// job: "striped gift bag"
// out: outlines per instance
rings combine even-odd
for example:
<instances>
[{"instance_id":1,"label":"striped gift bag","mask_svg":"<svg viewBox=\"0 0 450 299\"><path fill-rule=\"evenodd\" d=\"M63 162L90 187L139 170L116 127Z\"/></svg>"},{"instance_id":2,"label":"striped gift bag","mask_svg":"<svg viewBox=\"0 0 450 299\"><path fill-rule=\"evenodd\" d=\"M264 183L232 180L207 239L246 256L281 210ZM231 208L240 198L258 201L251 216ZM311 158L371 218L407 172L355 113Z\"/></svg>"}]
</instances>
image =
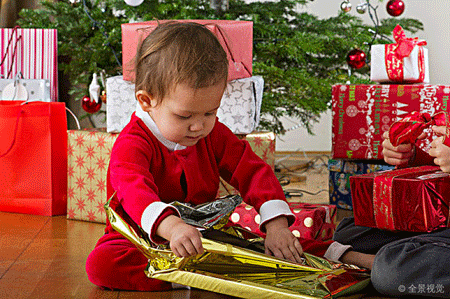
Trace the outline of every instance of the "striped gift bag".
<instances>
[{"instance_id":1,"label":"striped gift bag","mask_svg":"<svg viewBox=\"0 0 450 299\"><path fill-rule=\"evenodd\" d=\"M48 79L50 83L50 96L53 102L58 100L58 80L57 57L57 29L25 29L16 27L14 28L0 28L0 77L7 79L13 78L20 72L25 79Z\"/></svg>"}]
</instances>

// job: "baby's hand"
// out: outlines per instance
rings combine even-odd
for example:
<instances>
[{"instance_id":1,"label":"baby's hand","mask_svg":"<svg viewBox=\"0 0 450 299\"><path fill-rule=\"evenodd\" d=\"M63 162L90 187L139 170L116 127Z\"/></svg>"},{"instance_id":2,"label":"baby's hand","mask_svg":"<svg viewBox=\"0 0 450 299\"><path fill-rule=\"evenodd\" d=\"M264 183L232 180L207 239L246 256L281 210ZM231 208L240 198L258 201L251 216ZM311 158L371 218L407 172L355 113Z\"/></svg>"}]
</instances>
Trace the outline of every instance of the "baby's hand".
<instances>
[{"instance_id":1,"label":"baby's hand","mask_svg":"<svg viewBox=\"0 0 450 299\"><path fill-rule=\"evenodd\" d=\"M301 245L297 238L294 236L288 228L288 223L286 217L278 217L266 223L266 233L267 231L265 242L265 253L283 259L287 259L299 263L301 262L301 255L303 254L303 250Z\"/></svg>"},{"instance_id":2,"label":"baby's hand","mask_svg":"<svg viewBox=\"0 0 450 299\"><path fill-rule=\"evenodd\" d=\"M450 147L443 144L443 140L441 136L444 136L446 133L446 126L433 126L432 129L435 134L440 137L433 140L431 144L431 147L429 152L430 156L434 157L434 163L441 168L442 172L450 172Z\"/></svg>"},{"instance_id":3,"label":"baby's hand","mask_svg":"<svg viewBox=\"0 0 450 299\"><path fill-rule=\"evenodd\" d=\"M176 256L181 257L185 257L194 256L199 254L203 254L204 251L201 240L201 233L194 227L185 223L183 220L176 216L170 215L163 220L158 227L156 233L160 236L166 239L170 242L170 247Z\"/></svg>"},{"instance_id":4,"label":"baby's hand","mask_svg":"<svg viewBox=\"0 0 450 299\"><path fill-rule=\"evenodd\" d=\"M399 166L408 164L414 155L414 144L401 144L397 146L393 146L389 139L389 134L386 130L383 135L384 140L382 144L383 148L382 152L384 157L385 162L392 165Z\"/></svg>"}]
</instances>

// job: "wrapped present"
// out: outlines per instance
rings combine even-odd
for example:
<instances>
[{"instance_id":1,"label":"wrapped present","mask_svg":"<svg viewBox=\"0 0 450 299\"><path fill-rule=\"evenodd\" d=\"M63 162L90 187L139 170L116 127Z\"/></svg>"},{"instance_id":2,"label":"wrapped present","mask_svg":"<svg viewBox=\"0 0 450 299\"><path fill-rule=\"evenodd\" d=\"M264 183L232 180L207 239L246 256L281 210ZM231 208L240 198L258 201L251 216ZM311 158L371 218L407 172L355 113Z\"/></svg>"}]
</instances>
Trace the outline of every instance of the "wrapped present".
<instances>
[{"instance_id":1,"label":"wrapped present","mask_svg":"<svg viewBox=\"0 0 450 299\"><path fill-rule=\"evenodd\" d=\"M95 130L68 130L68 161L67 218L70 219L104 223L106 222L106 217L103 206L107 200L106 185L106 176L112 147L118 135Z\"/></svg>"},{"instance_id":2,"label":"wrapped present","mask_svg":"<svg viewBox=\"0 0 450 299\"><path fill-rule=\"evenodd\" d=\"M370 72L371 80L376 82L383 83L391 82L396 83L429 83L429 77L428 50L425 48L426 42L415 38L407 38L401 26L397 25L393 32L393 36L396 42L395 44L375 45L371 45L371 68Z\"/></svg>"},{"instance_id":3,"label":"wrapped present","mask_svg":"<svg viewBox=\"0 0 450 299\"><path fill-rule=\"evenodd\" d=\"M18 78L14 79L0 79L0 100L10 100L33 101L51 102L50 91L50 81L46 79L23 79Z\"/></svg>"},{"instance_id":4,"label":"wrapped present","mask_svg":"<svg viewBox=\"0 0 450 299\"><path fill-rule=\"evenodd\" d=\"M247 134L252 132L259 123L260 115L260 111L264 82L262 77L258 76L234 80L228 83L227 87L222 99L217 115L220 121L232 130L236 134ZM106 79L107 105L107 132L120 132L130 120L132 114L136 109L135 86L133 83L123 80L123 76L115 76Z\"/></svg>"},{"instance_id":5,"label":"wrapped present","mask_svg":"<svg viewBox=\"0 0 450 299\"><path fill-rule=\"evenodd\" d=\"M225 124L234 134L248 134L254 131L259 124L260 114L263 93L264 79L260 76L251 76L253 77L243 79L235 80L229 82L222 98L220 107L217 112L217 116L221 122Z\"/></svg>"},{"instance_id":6,"label":"wrapped present","mask_svg":"<svg viewBox=\"0 0 450 299\"><path fill-rule=\"evenodd\" d=\"M370 275L368 270L360 269L354 266L334 263L306 253L303 264L295 263L270 256L258 251L259 246L252 246L252 249L241 246L247 244L254 245L255 241L250 241L238 236L228 234L224 235L223 231L210 229L203 231L202 243L204 250L203 254L186 258L180 258L167 248L160 247L156 248L149 240L148 236L116 203L110 204L112 199L104 206L108 217L113 228L120 233L136 246L149 261L145 272L148 277L185 285L222 294L247 298L278 298L282 299L293 298L333 298L340 295L358 292L368 285L370 281Z\"/></svg>"},{"instance_id":7,"label":"wrapped present","mask_svg":"<svg viewBox=\"0 0 450 299\"><path fill-rule=\"evenodd\" d=\"M57 29L29 29L14 27L16 28L1 28L0 46L1 50L0 60L3 62L0 65L0 75L6 79L12 79L21 72L24 79L44 79L49 80L50 86L50 97L52 101L58 101L58 85L57 40Z\"/></svg>"},{"instance_id":8,"label":"wrapped present","mask_svg":"<svg viewBox=\"0 0 450 299\"><path fill-rule=\"evenodd\" d=\"M423 166L417 167L391 170L362 175L351 176L350 180L354 209L355 225L373 227L393 231L428 232L438 229L449 227L450 176L448 173L443 173L437 166Z\"/></svg>"},{"instance_id":9,"label":"wrapped present","mask_svg":"<svg viewBox=\"0 0 450 299\"><path fill-rule=\"evenodd\" d=\"M450 94L450 85L412 85L335 85L332 89L332 158L366 159L377 160L382 160L382 134L389 129L392 123L413 111L419 111L433 115L441 111L448 111L448 101ZM423 150L428 151L433 137L431 130L426 130L427 137L418 144Z\"/></svg>"},{"instance_id":10,"label":"wrapped present","mask_svg":"<svg viewBox=\"0 0 450 299\"><path fill-rule=\"evenodd\" d=\"M262 159L274 169L275 167L275 143L276 141L274 132L253 132L252 134L244 135L238 135L238 137L247 141L248 141L254 152ZM223 180L221 179L219 187L218 196L219 197L232 194L236 194L239 192Z\"/></svg>"},{"instance_id":11,"label":"wrapped present","mask_svg":"<svg viewBox=\"0 0 450 299\"><path fill-rule=\"evenodd\" d=\"M123 76L114 76L106 79L106 91L107 95L106 112L107 132L112 132L119 133L126 125L130 121L132 113L136 110L135 86L133 83L123 80Z\"/></svg>"},{"instance_id":12,"label":"wrapped present","mask_svg":"<svg viewBox=\"0 0 450 299\"><path fill-rule=\"evenodd\" d=\"M337 210L335 205L326 205L302 203L296 203L292 202L288 204L296 218L295 222L289 228L296 237L300 237L306 239L312 239L324 241L331 240L336 227L336 212ZM252 206L243 203L236 207L236 208L230 217L230 225L239 226L248 230L262 237L266 237L264 233L260 231L259 227L260 221L260 216Z\"/></svg>"},{"instance_id":13,"label":"wrapped present","mask_svg":"<svg viewBox=\"0 0 450 299\"><path fill-rule=\"evenodd\" d=\"M179 22L193 22L205 25L210 30L216 35L227 54L229 62L229 75L228 79L232 80L250 77L252 76L252 70L253 28L253 22L249 21L219 20L173 20ZM138 46L159 24L170 21L171 20L159 20L157 21L152 21L122 24L122 49L123 71L123 79L129 81L134 81L134 61Z\"/></svg>"},{"instance_id":14,"label":"wrapped present","mask_svg":"<svg viewBox=\"0 0 450 299\"><path fill-rule=\"evenodd\" d=\"M352 199L350 187L350 177L354 175L370 173L378 171L394 169L395 166L387 165L382 161L373 161L369 163L366 161L359 161L344 159L331 159L328 161L329 179L329 192L330 204L335 205L339 208L349 210L353 209Z\"/></svg>"}]
</instances>

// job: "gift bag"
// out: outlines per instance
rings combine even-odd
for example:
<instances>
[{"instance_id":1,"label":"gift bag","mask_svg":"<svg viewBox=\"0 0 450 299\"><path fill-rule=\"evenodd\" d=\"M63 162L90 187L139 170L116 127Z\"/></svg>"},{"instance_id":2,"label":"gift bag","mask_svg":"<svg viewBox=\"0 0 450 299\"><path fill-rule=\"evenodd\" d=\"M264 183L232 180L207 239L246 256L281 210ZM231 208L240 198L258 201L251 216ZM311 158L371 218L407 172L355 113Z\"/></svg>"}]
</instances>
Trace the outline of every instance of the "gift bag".
<instances>
[{"instance_id":1,"label":"gift bag","mask_svg":"<svg viewBox=\"0 0 450 299\"><path fill-rule=\"evenodd\" d=\"M58 97L57 42L57 29L24 29L16 27L14 28L0 28L0 77L4 79L12 79L20 72L25 79L47 79L50 83L50 97L52 101L57 101Z\"/></svg>"},{"instance_id":2,"label":"gift bag","mask_svg":"<svg viewBox=\"0 0 450 299\"><path fill-rule=\"evenodd\" d=\"M67 202L67 121L64 103L49 102L0 101L0 211L42 215L48 216L66 214Z\"/></svg>"}]
</instances>

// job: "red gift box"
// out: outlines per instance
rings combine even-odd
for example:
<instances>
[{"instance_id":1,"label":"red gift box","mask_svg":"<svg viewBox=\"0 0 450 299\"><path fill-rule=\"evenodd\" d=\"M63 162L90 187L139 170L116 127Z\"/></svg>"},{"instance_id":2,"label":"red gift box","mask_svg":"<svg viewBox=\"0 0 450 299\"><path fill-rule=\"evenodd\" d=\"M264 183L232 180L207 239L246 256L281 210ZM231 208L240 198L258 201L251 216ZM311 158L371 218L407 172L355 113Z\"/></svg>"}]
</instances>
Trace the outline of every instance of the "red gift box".
<instances>
[{"instance_id":1,"label":"red gift box","mask_svg":"<svg viewBox=\"0 0 450 299\"><path fill-rule=\"evenodd\" d=\"M249 21L217 20L175 20L178 22L193 22L205 25L210 30L216 35L227 54L229 61L229 75L228 79L232 80L250 77L252 76L252 70L253 28L253 22ZM122 24L122 50L123 72L123 79L129 81L134 81L134 60L138 46L159 24L170 21L171 20L161 20L159 21L151 21L136 23L130 23Z\"/></svg>"},{"instance_id":2,"label":"red gift box","mask_svg":"<svg viewBox=\"0 0 450 299\"><path fill-rule=\"evenodd\" d=\"M447 103L450 95L450 85L334 85L332 89L332 155L334 159L341 158L383 160L382 149L382 136L384 132L389 130L391 124L414 110L433 115L441 111L448 111ZM427 151L433 138L431 130L426 130L427 137L418 144L423 149Z\"/></svg>"},{"instance_id":3,"label":"red gift box","mask_svg":"<svg viewBox=\"0 0 450 299\"><path fill-rule=\"evenodd\" d=\"M289 205L296 218L295 222L289 228L296 237L300 237L306 239L312 239L324 241L331 239L336 227L336 214L337 210L335 205L325 205L301 203L289 203ZM259 230L260 216L252 206L243 203L236 207L236 208L230 217L229 224L242 227L264 238L265 234Z\"/></svg>"},{"instance_id":4,"label":"red gift box","mask_svg":"<svg viewBox=\"0 0 450 299\"><path fill-rule=\"evenodd\" d=\"M351 191L354 209L355 224L359 226L374 227L394 231L429 232L441 228L449 227L450 176L448 173L443 173L437 166L422 166L416 167L392 170L352 176L350 179Z\"/></svg>"}]
</instances>

